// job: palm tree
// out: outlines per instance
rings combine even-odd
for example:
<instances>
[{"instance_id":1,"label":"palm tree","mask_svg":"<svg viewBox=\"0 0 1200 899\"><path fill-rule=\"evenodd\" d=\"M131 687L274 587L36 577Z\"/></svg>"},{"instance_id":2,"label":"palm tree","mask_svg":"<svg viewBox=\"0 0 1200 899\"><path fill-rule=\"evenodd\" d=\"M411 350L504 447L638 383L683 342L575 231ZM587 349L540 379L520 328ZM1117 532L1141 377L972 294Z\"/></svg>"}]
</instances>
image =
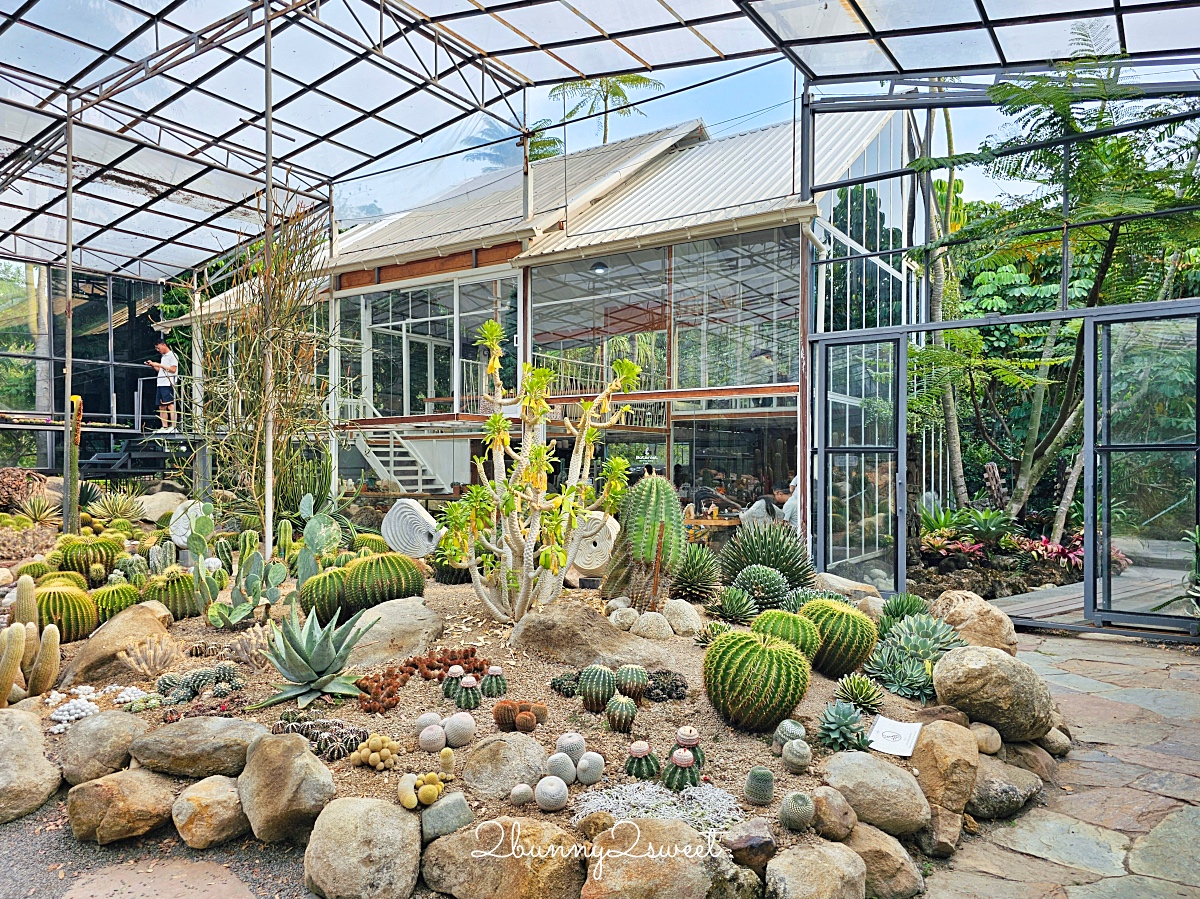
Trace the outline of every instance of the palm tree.
<instances>
[{"instance_id":1,"label":"palm tree","mask_svg":"<svg viewBox=\"0 0 1200 899\"><path fill-rule=\"evenodd\" d=\"M565 115L564 122L582 113L589 116L600 114L600 126L603 144L609 141L609 117L612 113L626 118L635 114L646 115L638 108L630 105L628 93L641 90L661 91L664 87L663 82L638 74L622 75L564 83L553 88L548 95L551 100L564 100L579 101Z\"/></svg>"},{"instance_id":2,"label":"palm tree","mask_svg":"<svg viewBox=\"0 0 1200 899\"><path fill-rule=\"evenodd\" d=\"M523 164L519 135L511 135L512 143L505 140L510 137L510 131L494 119L489 119L481 131L467 138L465 142L471 146L488 145L463 157L467 161L481 161L489 164L483 171L491 171ZM529 158L533 161L561 155L563 151L563 141L560 137L547 134L545 130L554 125L550 119L541 119L530 126L531 133Z\"/></svg>"}]
</instances>

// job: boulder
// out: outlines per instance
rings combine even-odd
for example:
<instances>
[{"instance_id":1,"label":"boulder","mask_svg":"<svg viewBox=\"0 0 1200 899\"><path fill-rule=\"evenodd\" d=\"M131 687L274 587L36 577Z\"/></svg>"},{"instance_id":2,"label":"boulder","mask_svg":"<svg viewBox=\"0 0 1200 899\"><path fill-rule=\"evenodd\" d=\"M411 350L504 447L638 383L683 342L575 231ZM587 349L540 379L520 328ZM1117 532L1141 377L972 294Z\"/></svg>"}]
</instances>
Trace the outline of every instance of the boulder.
<instances>
[{"instance_id":1,"label":"boulder","mask_svg":"<svg viewBox=\"0 0 1200 899\"><path fill-rule=\"evenodd\" d=\"M768 864L765 882L765 899L866 899L866 868L862 859L854 852L841 843L821 843L815 844L800 844L778 855Z\"/></svg>"},{"instance_id":2,"label":"boulder","mask_svg":"<svg viewBox=\"0 0 1200 899\"><path fill-rule=\"evenodd\" d=\"M1054 704L1047 686L1031 666L999 649L969 646L952 650L939 660L933 671L934 686L939 703L952 705L964 712L974 721L982 721L995 727L1005 741L1021 741L1034 740L1045 735L1053 724Z\"/></svg>"},{"instance_id":3,"label":"boulder","mask_svg":"<svg viewBox=\"0 0 1200 899\"><path fill-rule=\"evenodd\" d=\"M0 771L0 825L15 820L35 811L56 792L61 782L59 767L46 759L44 737L39 716L30 711L11 708L0 710Z\"/></svg>"},{"instance_id":4,"label":"boulder","mask_svg":"<svg viewBox=\"0 0 1200 899\"><path fill-rule=\"evenodd\" d=\"M982 722L972 722L970 728L975 737L979 753L994 755L999 752L1003 744L1001 736L995 728Z\"/></svg>"},{"instance_id":5,"label":"boulder","mask_svg":"<svg viewBox=\"0 0 1200 899\"><path fill-rule=\"evenodd\" d=\"M330 770L310 751L308 741L299 734L267 735L255 739L247 749L245 767L238 779L238 792L241 803L255 836L265 842L291 841L303 843L321 810L336 794Z\"/></svg>"},{"instance_id":6,"label":"boulder","mask_svg":"<svg viewBox=\"0 0 1200 899\"><path fill-rule=\"evenodd\" d=\"M1031 772L1005 763L993 756L980 754L972 796L965 808L966 812L978 819L1007 818L1014 814L1042 790L1043 783L1039 777Z\"/></svg>"},{"instance_id":7,"label":"boulder","mask_svg":"<svg viewBox=\"0 0 1200 899\"><path fill-rule=\"evenodd\" d=\"M815 832L825 839L837 842L844 841L850 834L858 821L855 811L837 789L829 786L820 786L812 792L815 812L812 826Z\"/></svg>"},{"instance_id":8,"label":"boulder","mask_svg":"<svg viewBox=\"0 0 1200 899\"><path fill-rule=\"evenodd\" d=\"M13 584L15 580L13 573L8 567L0 567L0 587L6 587Z\"/></svg>"},{"instance_id":9,"label":"boulder","mask_svg":"<svg viewBox=\"0 0 1200 899\"><path fill-rule=\"evenodd\" d=\"M147 637L166 634L167 630L152 611L139 603L124 610L105 623L80 645L63 672L58 687L61 691L82 682L108 683L117 680L127 680L132 672L117 657L117 653L131 644Z\"/></svg>"},{"instance_id":10,"label":"boulder","mask_svg":"<svg viewBox=\"0 0 1200 899\"><path fill-rule=\"evenodd\" d=\"M616 822L614 816L606 811L598 811L586 815L576 824L576 828L583 837L590 842L600 833L613 827Z\"/></svg>"},{"instance_id":11,"label":"boulder","mask_svg":"<svg viewBox=\"0 0 1200 899\"><path fill-rule=\"evenodd\" d=\"M668 620L663 614L656 612L646 612L641 614L631 627L629 633L632 635L650 640L668 640L674 633Z\"/></svg>"},{"instance_id":12,"label":"boulder","mask_svg":"<svg viewBox=\"0 0 1200 899\"><path fill-rule=\"evenodd\" d=\"M193 849L204 849L236 839L250 831L250 823L241 806L236 778L220 775L213 775L188 786L175 801L170 812L177 830L186 844Z\"/></svg>"},{"instance_id":13,"label":"boulder","mask_svg":"<svg viewBox=\"0 0 1200 899\"><path fill-rule=\"evenodd\" d=\"M863 860L866 871L866 893L876 899L907 899L924 891L923 877L902 845L893 837L861 821L842 844L852 850Z\"/></svg>"},{"instance_id":14,"label":"boulder","mask_svg":"<svg viewBox=\"0 0 1200 899\"><path fill-rule=\"evenodd\" d=\"M544 772L548 756L544 748L532 737L520 732L506 732L492 735L480 741L468 756L461 772L462 780L473 793L481 798L498 799L507 797L516 784L524 783L534 787Z\"/></svg>"},{"instance_id":15,"label":"boulder","mask_svg":"<svg viewBox=\"0 0 1200 899\"><path fill-rule=\"evenodd\" d=\"M952 856L956 850L963 826L964 818L962 814L953 812L935 805L931 805L931 819L929 824L915 835L916 842L921 851L930 856L944 858Z\"/></svg>"},{"instance_id":16,"label":"boulder","mask_svg":"<svg viewBox=\"0 0 1200 899\"><path fill-rule=\"evenodd\" d=\"M670 599L665 602L662 613L675 635L689 637L699 633L704 627L704 623L699 613L691 603L682 599Z\"/></svg>"},{"instance_id":17,"label":"boulder","mask_svg":"<svg viewBox=\"0 0 1200 899\"><path fill-rule=\"evenodd\" d=\"M65 780L73 786L120 771L129 763L131 743L148 729L149 724L136 716L122 711L108 711L78 720L67 731L60 748L60 759Z\"/></svg>"},{"instance_id":18,"label":"boulder","mask_svg":"<svg viewBox=\"0 0 1200 899\"><path fill-rule=\"evenodd\" d=\"M351 652L347 665L371 666L383 664L425 653L443 634L445 621L442 615L425 606L422 597L389 600L367 610L359 621L359 627L366 628L372 621L376 622Z\"/></svg>"},{"instance_id":19,"label":"boulder","mask_svg":"<svg viewBox=\"0 0 1200 899\"><path fill-rule=\"evenodd\" d=\"M1017 655L1017 636L1013 625L1007 614L978 595L969 591L951 590L944 592L930 604L930 614L943 619L957 630L960 636L970 645L989 647L1001 650L1012 656Z\"/></svg>"},{"instance_id":20,"label":"boulder","mask_svg":"<svg viewBox=\"0 0 1200 899\"><path fill-rule=\"evenodd\" d=\"M728 850L718 843L712 843L682 820L671 818L642 818L624 822L597 835L592 842L594 856L589 856L588 876L581 893L581 899L657 899L668 896L678 899L706 899L709 895L740 899L757 899L761 894L761 884L756 873L735 864Z\"/></svg>"},{"instance_id":21,"label":"boulder","mask_svg":"<svg viewBox=\"0 0 1200 899\"><path fill-rule=\"evenodd\" d=\"M592 608L577 603L558 600L534 612L527 613L514 627L509 640L509 646L530 651L556 662L578 668L593 664L600 664L615 668L625 664L639 664L650 670L670 668L672 664L671 652L660 641L648 640L620 630Z\"/></svg>"},{"instance_id":22,"label":"boulder","mask_svg":"<svg viewBox=\"0 0 1200 899\"><path fill-rule=\"evenodd\" d=\"M430 889L461 899L492 899L502 896L506 899L579 899L586 875L583 853L586 847L571 834L549 821L540 819L499 817L435 840L427 846L421 860L421 876Z\"/></svg>"},{"instance_id":23,"label":"boulder","mask_svg":"<svg viewBox=\"0 0 1200 899\"><path fill-rule=\"evenodd\" d=\"M610 615L618 609L624 608L628 608L632 605L630 598L626 596L621 596L608 600L605 606L605 614Z\"/></svg>"},{"instance_id":24,"label":"boulder","mask_svg":"<svg viewBox=\"0 0 1200 899\"><path fill-rule=\"evenodd\" d=\"M73 834L78 841L94 840L101 845L146 833L170 820L176 787L170 779L142 768L119 772L72 787L67 796L67 811Z\"/></svg>"},{"instance_id":25,"label":"boulder","mask_svg":"<svg viewBox=\"0 0 1200 899\"><path fill-rule=\"evenodd\" d=\"M129 752L143 766L162 773L199 778L215 775L238 776L245 766L248 746L257 738L269 732L263 725L247 720L206 716L183 719L148 732L134 740Z\"/></svg>"},{"instance_id":26,"label":"boulder","mask_svg":"<svg viewBox=\"0 0 1200 899\"><path fill-rule=\"evenodd\" d=\"M169 628L174 622L174 617L164 604L156 600L150 600L139 603L139 605L151 611L157 618L164 628Z\"/></svg>"},{"instance_id":27,"label":"boulder","mask_svg":"<svg viewBox=\"0 0 1200 899\"><path fill-rule=\"evenodd\" d=\"M1034 742L1052 756L1057 757L1067 756L1071 748L1071 740L1057 727L1053 727L1043 736Z\"/></svg>"},{"instance_id":28,"label":"boulder","mask_svg":"<svg viewBox=\"0 0 1200 899\"><path fill-rule=\"evenodd\" d=\"M911 716L913 721L923 725L937 721L947 721L965 727L969 727L969 719L964 713L949 705L933 705L914 709Z\"/></svg>"},{"instance_id":29,"label":"boulder","mask_svg":"<svg viewBox=\"0 0 1200 899\"><path fill-rule=\"evenodd\" d=\"M865 752L849 751L836 753L826 761L826 783L841 792L856 814L859 821L871 824L888 833L898 836L917 832L929 823L931 814L928 802L914 776L905 769Z\"/></svg>"},{"instance_id":30,"label":"boulder","mask_svg":"<svg viewBox=\"0 0 1200 899\"><path fill-rule=\"evenodd\" d=\"M453 792L443 796L421 812L421 835L422 843L427 843L467 826L474 820L474 814L466 800L465 794L461 792Z\"/></svg>"},{"instance_id":31,"label":"boulder","mask_svg":"<svg viewBox=\"0 0 1200 899\"><path fill-rule=\"evenodd\" d=\"M765 877L766 866L778 851L769 820L763 817L755 817L731 827L723 834L720 841L722 846L728 850L736 863L752 870L761 878Z\"/></svg>"},{"instance_id":32,"label":"boulder","mask_svg":"<svg viewBox=\"0 0 1200 899\"><path fill-rule=\"evenodd\" d=\"M975 736L968 728L946 721L936 721L922 727L909 762L917 771L917 781L930 804L940 806L954 813L961 813L972 794L979 754Z\"/></svg>"},{"instance_id":33,"label":"boulder","mask_svg":"<svg viewBox=\"0 0 1200 899\"><path fill-rule=\"evenodd\" d=\"M1056 779L1056 763L1051 755L1039 746L1026 742L1005 744L997 757L1008 764L1028 770L1035 774L1045 783L1054 783Z\"/></svg>"},{"instance_id":34,"label":"boulder","mask_svg":"<svg viewBox=\"0 0 1200 899\"><path fill-rule=\"evenodd\" d=\"M421 827L416 817L394 802L368 798L338 798L326 805L315 822L304 856L304 879L306 888L324 899L402 899L411 896L418 877L421 853Z\"/></svg>"},{"instance_id":35,"label":"boulder","mask_svg":"<svg viewBox=\"0 0 1200 899\"><path fill-rule=\"evenodd\" d=\"M143 509L143 513L140 520L151 523L156 523L165 514L172 513L187 500L187 496L182 493L163 490L152 494L146 494L139 497Z\"/></svg>"},{"instance_id":36,"label":"boulder","mask_svg":"<svg viewBox=\"0 0 1200 899\"><path fill-rule=\"evenodd\" d=\"M835 592L847 597L856 603L867 597L881 598L881 594L876 587L870 584L858 582L826 572L817 572L814 589Z\"/></svg>"},{"instance_id":37,"label":"boulder","mask_svg":"<svg viewBox=\"0 0 1200 899\"><path fill-rule=\"evenodd\" d=\"M615 609L609 614L608 619L613 626L622 631L629 631L639 618L639 614L635 609L622 607Z\"/></svg>"}]
</instances>

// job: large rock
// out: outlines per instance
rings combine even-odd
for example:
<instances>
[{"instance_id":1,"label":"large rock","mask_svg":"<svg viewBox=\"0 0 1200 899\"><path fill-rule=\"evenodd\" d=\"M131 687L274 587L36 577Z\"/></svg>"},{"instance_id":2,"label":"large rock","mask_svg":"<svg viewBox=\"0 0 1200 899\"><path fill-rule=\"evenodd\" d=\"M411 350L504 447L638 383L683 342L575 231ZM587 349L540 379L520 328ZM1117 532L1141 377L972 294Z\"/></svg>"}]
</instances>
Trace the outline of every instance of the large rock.
<instances>
[{"instance_id":1,"label":"large rock","mask_svg":"<svg viewBox=\"0 0 1200 899\"><path fill-rule=\"evenodd\" d=\"M906 850L895 838L874 827L860 822L843 844L857 854L863 860L866 871L866 889L868 894L876 899L908 899L924 890L924 879Z\"/></svg>"},{"instance_id":2,"label":"large rock","mask_svg":"<svg viewBox=\"0 0 1200 899\"><path fill-rule=\"evenodd\" d=\"M1043 783L1038 776L1024 769L1009 765L990 755L980 754L972 796L964 810L975 818L986 819L1007 818L1019 811L1027 802L1041 791Z\"/></svg>"},{"instance_id":3,"label":"large rock","mask_svg":"<svg viewBox=\"0 0 1200 899\"><path fill-rule=\"evenodd\" d=\"M703 630L704 624L699 613L691 603L681 599L670 599L665 602L662 613L676 636L693 636Z\"/></svg>"},{"instance_id":4,"label":"large rock","mask_svg":"<svg viewBox=\"0 0 1200 899\"><path fill-rule=\"evenodd\" d=\"M778 855L768 864L765 885L765 899L866 899L866 867L860 856L840 843L821 842L815 845L800 844Z\"/></svg>"},{"instance_id":5,"label":"large rock","mask_svg":"<svg viewBox=\"0 0 1200 899\"><path fill-rule=\"evenodd\" d=\"M315 822L304 857L304 879L306 888L324 899L405 899L411 895L417 880L421 854L420 824L414 815L393 802L368 798L340 798L328 803Z\"/></svg>"},{"instance_id":6,"label":"large rock","mask_svg":"<svg viewBox=\"0 0 1200 899\"><path fill-rule=\"evenodd\" d=\"M879 590L873 585L856 581L825 572L816 573L815 589L839 593L856 603L866 597L881 598Z\"/></svg>"},{"instance_id":7,"label":"large rock","mask_svg":"<svg viewBox=\"0 0 1200 899\"><path fill-rule=\"evenodd\" d=\"M166 491L161 491L156 493L144 495L139 497L143 510L141 520L151 523L156 523L164 514L172 513L187 500L187 496L181 493Z\"/></svg>"},{"instance_id":8,"label":"large rock","mask_svg":"<svg viewBox=\"0 0 1200 899\"><path fill-rule=\"evenodd\" d=\"M132 672L116 657L118 652L147 637L166 634L167 630L152 611L140 604L136 604L122 611L100 627L80 646L66 667L58 686L62 690L81 682L107 683L116 680L126 680Z\"/></svg>"},{"instance_id":9,"label":"large rock","mask_svg":"<svg viewBox=\"0 0 1200 899\"><path fill-rule=\"evenodd\" d=\"M506 899L578 899L585 880L584 846L571 834L551 822L539 819L500 817L438 839L427 845L421 861L421 874L428 888L461 899L492 899L502 896Z\"/></svg>"},{"instance_id":10,"label":"large rock","mask_svg":"<svg viewBox=\"0 0 1200 899\"><path fill-rule=\"evenodd\" d=\"M213 775L188 786L173 803L171 814L176 828L186 844L193 849L204 849L236 839L250 831L250 823L241 806L236 778L220 775Z\"/></svg>"},{"instance_id":11,"label":"large rock","mask_svg":"<svg viewBox=\"0 0 1200 899\"><path fill-rule=\"evenodd\" d=\"M735 862L754 871L760 878L765 877L766 866L777 852L777 847L771 828L770 821L764 817L754 817L729 828L721 837L721 845L729 850Z\"/></svg>"},{"instance_id":12,"label":"large rock","mask_svg":"<svg viewBox=\"0 0 1200 899\"><path fill-rule=\"evenodd\" d=\"M120 771L129 763L131 743L148 729L149 724L136 716L122 711L108 711L76 721L68 730L61 744L60 755L64 779L73 786Z\"/></svg>"},{"instance_id":13,"label":"large rock","mask_svg":"<svg viewBox=\"0 0 1200 899\"><path fill-rule=\"evenodd\" d=\"M149 600L138 604L153 613L164 627L168 628L174 623L174 619L173 615L167 607L162 603L156 600Z\"/></svg>"},{"instance_id":14,"label":"large rock","mask_svg":"<svg viewBox=\"0 0 1200 899\"><path fill-rule=\"evenodd\" d=\"M1000 760L1010 765L1025 769L1035 774L1045 783L1055 783L1057 764L1054 759L1047 751L1032 743L1005 743L997 756Z\"/></svg>"},{"instance_id":15,"label":"large rock","mask_svg":"<svg viewBox=\"0 0 1200 899\"><path fill-rule=\"evenodd\" d=\"M916 779L907 770L865 752L850 751L837 753L826 761L826 783L841 792L855 812L859 821L871 824L886 832L896 836L915 833L930 822L930 807Z\"/></svg>"},{"instance_id":16,"label":"large rock","mask_svg":"<svg viewBox=\"0 0 1200 899\"><path fill-rule=\"evenodd\" d=\"M969 729L946 721L936 721L923 727L916 742L910 762L917 771L917 780L928 801L956 813L961 813L972 794L979 755L976 737Z\"/></svg>"},{"instance_id":17,"label":"large rock","mask_svg":"<svg viewBox=\"0 0 1200 899\"><path fill-rule=\"evenodd\" d=\"M376 622L350 653L348 665L370 666L388 663L424 653L442 637L445 621L443 616L424 605L423 598L413 597L384 602L367 610L359 621L359 626L366 628L372 621Z\"/></svg>"},{"instance_id":18,"label":"large rock","mask_svg":"<svg viewBox=\"0 0 1200 899\"><path fill-rule=\"evenodd\" d=\"M957 630L960 636L970 645L997 648L1015 657L1017 653L1017 638L1014 626L1007 614L978 595L969 591L951 590L944 592L930 604L930 614L943 619Z\"/></svg>"},{"instance_id":19,"label":"large rock","mask_svg":"<svg viewBox=\"0 0 1200 899\"><path fill-rule=\"evenodd\" d=\"M673 636L672 626L663 614L656 612L646 612L641 614L631 627L629 633L636 636L651 640L666 640Z\"/></svg>"},{"instance_id":20,"label":"large rock","mask_svg":"<svg viewBox=\"0 0 1200 899\"><path fill-rule=\"evenodd\" d=\"M580 899L657 899L666 895L678 899L705 899L710 895L738 899L757 899L761 894L761 884L756 874L735 864L728 850L717 843L712 843L682 820L670 818L660 819L640 818L597 834L592 843L595 856L589 856L589 872Z\"/></svg>"},{"instance_id":21,"label":"large rock","mask_svg":"<svg viewBox=\"0 0 1200 899\"><path fill-rule=\"evenodd\" d=\"M998 731L990 725L982 722L972 722L970 728L976 739L977 746L980 753L992 755L999 753L1003 745L1002 739Z\"/></svg>"},{"instance_id":22,"label":"large rock","mask_svg":"<svg viewBox=\"0 0 1200 899\"><path fill-rule=\"evenodd\" d=\"M59 767L47 761L40 718L32 712L16 709L0 709L0 780L0 825L34 812L56 792L61 782Z\"/></svg>"},{"instance_id":23,"label":"large rock","mask_svg":"<svg viewBox=\"0 0 1200 899\"><path fill-rule=\"evenodd\" d=\"M533 738L520 732L497 733L480 741L468 756L462 770L462 780L475 795L482 798L495 799L507 797L516 784L524 783L534 787L545 771L547 756L545 749Z\"/></svg>"},{"instance_id":24,"label":"large rock","mask_svg":"<svg viewBox=\"0 0 1200 899\"><path fill-rule=\"evenodd\" d=\"M534 612L526 613L514 628L509 639L510 646L531 651L566 665L581 668L591 664L601 664L615 668L625 664L639 664L651 670L671 668L672 660L669 649L659 642L642 638L620 630L592 608L575 603L558 600Z\"/></svg>"},{"instance_id":25,"label":"large rock","mask_svg":"<svg viewBox=\"0 0 1200 899\"><path fill-rule=\"evenodd\" d=\"M267 728L255 722L238 719L201 716L181 720L146 733L134 740L129 753L147 768L163 773L199 778L215 775L237 776L245 766L248 746L257 738L268 733Z\"/></svg>"},{"instance_id":26,"label":"large rock","mask_svg":"<svg viewBox=\"0 0 1200 899\"><path fill-rule=\"evenodd\" d=\"M239 798L256 837L265 842L291 841L301 843L306 839L315 819L336 793L330 770L310 751L308 741L299 734L268 735L255 739L247 750L245 767L238 779Z\"/></svg>"},{"instance_id":27,"label":"large rock","mask_svg":"<svg viewBox=\"0 0 1200 899\"><path fill-rule=\"evenodd\" d=\"M965 816L931 804L931 822L915 835L916 842L922 852L929 856L943 858L950 857L955 853L962 831Z\"/></svg>"},{"instance_id":28,"label":"large rock","mask_svg":"<svg viewBox=\"0 0 1200 899\"><path fill-rule=\"evenodd\" d=\"M982 721L995 727L1006 742L1035 740L1048 732L1053 725L1054 704L1047 686L1032 667L1001 650L989 647L965 647L952 650L939 660L932 674L939 703L952 705L966 713L974 721Z\"/></svg>"},{"instance_id":29,"label":"large rock","mask_svg":"<svg viewBox=\"0 0 1200 899\"><path fill-rule=\"evenodd\" d=\"M472 823L474 819L474 813L467 802L464 793L456 791L443 796L421 812L421 835L423 844L451 833Z\"/></svg>"},{"instance_id":30,"label":"large rock","mask_svg":"<svg viewBox=\"0 0 1200 899\"><path fill-rule=\"evenodd\" d=\"M837 842L844 841L859 821L854 810L838 790L829 786L820 786L812 792L814 807L813 829L820 837Z\"/></svg>"},{"instance_id":31,"label":"large rock","mask_svg":"<svg viewBox=\"0 0 1200 899\"><path fill-rule=\"evenodd\" d=\"M73 834L78 841L94 840L101 845L146 833L170 820L175 794L175 785L170 779L142 768L119 772L72 787L68 794L67 810Z\"/></svg>"}]
</instances>

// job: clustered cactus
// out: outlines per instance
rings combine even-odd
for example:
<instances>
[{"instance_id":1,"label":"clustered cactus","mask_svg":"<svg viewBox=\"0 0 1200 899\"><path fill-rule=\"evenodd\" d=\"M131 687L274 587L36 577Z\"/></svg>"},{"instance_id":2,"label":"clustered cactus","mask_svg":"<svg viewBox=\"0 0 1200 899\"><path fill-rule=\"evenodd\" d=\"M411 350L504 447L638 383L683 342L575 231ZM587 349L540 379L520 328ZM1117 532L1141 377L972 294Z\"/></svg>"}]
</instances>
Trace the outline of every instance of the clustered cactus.
<instances>
[{"instance_id":1,"label":"clustered cactus","mask_svg":"<svg viewBox=\"0 0 1200 899\"><path fill-rule=\"evenodd\" d=\"M493 707L493 719L498 729L503 732L518 731L531 734L538 725L546 722L549 710L545 704L525 701L499 700Z\"/></svg>"},{"instance_id":2,"label":"clustered cactus","mask_svg":"<svg viewBox=\"0 0 1200 899\"><path fill-rule=\"evenodd\" d=\"M289 710L282 713L271 729L273 734L297 733L309 740L311 750L326 761L333 762L346 758L371 736L366 729L352 725L342 720L317 718L306 712Z\"/></svg>"},{"instance_id":3,"label":"clustered cactus","mask_svg":"<svg viewBox=\"0 0 1200 899\"><path fill-rule=\"evenodd\" d=\"M210 689L214 698L224 698L233 692L244 689L245 683L238 674L236 666L228 662L223 662L212 668L198 668L183 674L169 673L159 676L155 685L156 691L164 698L165 705L180 705L188 703L206 691Z\"/></svg>"},{"instance_id":4,"label":"clustered cactus","mask_svg":"<svg viewBox=\"0 0 1200 899\"><path fill-rule=\"evenodd\" d=\"M443 772L428 772L422 775L408 773L402 776L398 786L398 797L402 806L409 809L414 809L419 805L431 805L443 795L445 782L452 779L452 775L448 776Z\"/></svg>"},{"instance_id":5,"label":"clustered cactus","mask_svg":"<svg viewBox=\"0 0 1200 899\"><path fill-rule=\"evenodd\" d=\"M156 678L176 661L179 656L177 643L167 634L162 634L149 636L142 640L133 642L117 652L117 658L130 669L148 679Z\"/></svg>"},{"instance_id":6,"label":"clustered cactus","mask_svg":"<svg viewBox=\"0 0 1200 899\"><path fill-rule=\"evenodd\" d=\"M708 647L703 660L704 685L710 701L721 717L732 726L751 731L770 730L790 714L807 692L811 668L803 654L792 645L765 634L731 632L721 636Z\"/></svg>"},{"instance_id":7,"label":"clustered cactus","mask_svg":"<svg viewBox=\"0 0 1200 899\"><path fill-rule=\"evenodd\" d=\"M388 735L376 733L370 733L349 755L349 760L352 766L364 766L373 768L378 771L391 770L395 765L398 757L402 750L400 743Z\"/></svg>"}]
</instances>

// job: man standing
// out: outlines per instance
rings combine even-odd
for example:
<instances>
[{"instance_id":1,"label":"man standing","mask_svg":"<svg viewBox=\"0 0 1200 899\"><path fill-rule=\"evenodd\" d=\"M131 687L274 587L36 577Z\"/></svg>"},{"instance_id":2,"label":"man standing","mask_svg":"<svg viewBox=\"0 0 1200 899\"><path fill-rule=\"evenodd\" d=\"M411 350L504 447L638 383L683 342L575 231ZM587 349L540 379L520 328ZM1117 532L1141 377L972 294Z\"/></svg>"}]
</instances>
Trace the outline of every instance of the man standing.
<instances>
[{"instance_id":1,"label":"man standing","mask_svg":"<svg viewBox=\"0 0 1200 899\"><path fill-rule=\"evenodd\" d=\"M155 348L160 354L159 362L149 361L145 363L158 371L157 379L156 398L161 427L156 433L176 433L175 386L178 372L178 358L169 348L165 340L161 338L155 343Z\"/></svg>"}]
</instances>

